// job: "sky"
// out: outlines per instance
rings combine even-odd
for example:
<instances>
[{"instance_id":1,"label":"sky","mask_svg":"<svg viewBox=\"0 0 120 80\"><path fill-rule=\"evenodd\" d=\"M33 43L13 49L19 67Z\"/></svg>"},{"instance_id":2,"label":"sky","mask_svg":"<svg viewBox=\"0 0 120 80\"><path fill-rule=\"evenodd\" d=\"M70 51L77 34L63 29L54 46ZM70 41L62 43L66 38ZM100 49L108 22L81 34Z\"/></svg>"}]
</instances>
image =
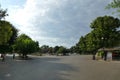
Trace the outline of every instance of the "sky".
<instances>
[{"instance_id":1,"label":"sky","mask_svg":"<svg viewBox=\"0 0 120 80\"><path fill-rule=\"evenodd\" d=\"M18 29L20 34L23 33L24 33L31 37L33 40L38 41L39 41L40 46L45 45L53 46L53 47L57 45L60 46L64 46L69 48L72 46L73 46L79 41L80 37L85 35L91 31L90 24L90 23L98 17L101 16L109 15L113 16L113 15L111 10L106 10L105 7L106 5L112 1L113 0L0 0L1 6L1 7L5 9L6 9L7 7L9 16L5 18L7 19L6 20L10 22Z\"/></svg>"}]
</instances>

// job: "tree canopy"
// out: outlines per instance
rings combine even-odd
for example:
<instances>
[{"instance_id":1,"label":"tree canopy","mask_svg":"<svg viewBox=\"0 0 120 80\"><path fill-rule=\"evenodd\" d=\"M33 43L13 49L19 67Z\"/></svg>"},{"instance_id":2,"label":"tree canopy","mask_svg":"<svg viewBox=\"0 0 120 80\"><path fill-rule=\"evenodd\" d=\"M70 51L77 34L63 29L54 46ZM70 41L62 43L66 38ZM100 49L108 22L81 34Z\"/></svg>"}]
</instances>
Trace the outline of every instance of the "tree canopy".
<instances>
[{"instance_id":1,"label":"tree canopy","mask_svg":"<svg viewBox=\"0 0 120 80\"><path fill-rule=\"evenodd\" d=\"M97 51L97 49L105 47L112 47L120 45L119 43L120 37L119 38L120 34L120 29L119 31L120 24L120 20L117 18L115 18L111 16L105 16L101 17L98 17L92 22L90 26L92 30L91 32L86 35L81 37L79 41L76 45L76 48L81 51L84 52L93 52Z\"/></svg>"},{"instance_id":2,"label":"tree canopy","mask_svg":"<svg viewBox=\"0 0 120 80\"><path fill-rule=\"evenodd\" d=\"M7 9L5 10L1 8L1 5L0 8L0 20L3 19L5 19L6 16L8 16L7 11Z\"/></svg>"},{"instance_id":3,"label":"tree canopy","mask_svg":"<svg viewBox=\"0 0 120 80\"><path fill-rule=\"evenodd\" d=\"M14 26L13 28L13 25L6 21L0 21L0 52L4 53L5 52L7 51L10 46L11 45L12 45L15 40L17 36L17 30Z\"/></svg>"},{"instance_id":4,"label":"tree canopy","mask_svg":"<svg viewBox=\"0 0 120 80\"><path fill-rule=\"evenodd\" d=\"M15 51L16 51L21 54L23 54L23 57L26 57L28 53L29 54L36 52L39 48L39 43L35 41L34 41L28 36L24 34L21 34L16 40L15 45L13 46Z\"/></svg>"},{"instance_id":5,"label":"tree canopy","mask_svg":"<svg viewBox=\"0 0 120 80\"><path fill-rule=\"evenodd\" d=\"M17 36L17 31L18 33L17 29L9 22L1 19L5 19L6 16L8 16L7 11L7 9L5 10L0 7L0 53L3 53L8 52L11 48L11 46L14 42Z\"/></svg>"},{"instance_id":6,"label":"tree canopy","mask_svg":"<svg viewBox=\"0 0 120 80\"><path fill-rule=\"evenodd\" d=\"M120 0L113 0L113 1L105 7L108 9L112 9L110 8L116 9L116 12L120 12Z\"/></svg>"},{"instance_id":7,"label":"tree canopy","mask_svg":"<svg viewBox=\"0 0 120 80\"><path fill-rule=\"evenodd\" d=\"M93 30L91 33L95 34L97 40L98 37L99 41L101 39L103 39L105 43L104 47L110 47L114 46L113 43L113 42L117 42L119 39L119 35L120 33L118 29L120 26L120 20L117 18L115 18L111 16L106 16L102 17L99 17L96 19L91 23L91 27Z\"/></svg>"},{"instance_id":8,"label":"tree canopy","mask_svg":"<svg viewBox=\"0 0 120 80\"><path fill-rule=\"evenodd\" d=\"M67 55L66 53L68 52L66 48L62 46L60 46L56 53L58 54Z\"/></svg>"}]
</instances>

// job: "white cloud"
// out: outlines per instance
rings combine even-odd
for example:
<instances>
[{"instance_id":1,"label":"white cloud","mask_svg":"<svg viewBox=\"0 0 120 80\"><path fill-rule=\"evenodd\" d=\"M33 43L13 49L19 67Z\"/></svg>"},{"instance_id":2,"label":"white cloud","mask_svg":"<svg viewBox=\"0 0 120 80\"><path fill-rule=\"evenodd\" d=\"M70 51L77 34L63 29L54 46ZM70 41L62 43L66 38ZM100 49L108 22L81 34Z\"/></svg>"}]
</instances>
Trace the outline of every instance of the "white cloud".
<instances>
[{"instance_id":1,"label":"white cloud","mask_svg":"<svg viewBox=\"0 0 120 80\"><path fill-rule=\"evenodd\" d=\"M25 33L31 37L35 40L39 41L40 45L47 44L51 46L60 45L66 46L69 47L75 44L79 39L81 35L84 35L90 31L90 30L89 26L91 21L98 16L102 16L108 13L108 11L106 10L104 10L105 5L109 4L108 3L107 0L105 1L99 0L95 1L91 0L53 0L26 0L26 3L22 6L23 7L14 5L9 8L9 15L10 15L7 19L15 25L20 31L20 32ZM14 6L14 10L13 8Z\"/></svg>"}]
</instances>

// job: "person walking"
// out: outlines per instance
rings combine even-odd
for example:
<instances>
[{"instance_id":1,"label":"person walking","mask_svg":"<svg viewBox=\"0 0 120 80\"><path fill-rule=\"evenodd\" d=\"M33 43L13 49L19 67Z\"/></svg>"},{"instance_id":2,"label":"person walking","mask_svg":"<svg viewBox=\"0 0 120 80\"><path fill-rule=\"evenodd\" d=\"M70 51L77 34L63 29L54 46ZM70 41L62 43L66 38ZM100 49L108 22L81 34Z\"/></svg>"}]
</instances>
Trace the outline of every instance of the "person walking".
<instances>
[{"instance_id":1,"label":"person walking","mask_svg":"<svg viewBox=\"0 0 120 80\"><path fill-rule=\"evenodd\" d=\"M1 54L2 62L6 61L5 60L5 54Z\"/></svg>"},{"instance_id":2,"label":"person walking","mask_svg":"<svg viewBox=\"0 0 120 80\"><path fill-rule=\"evenodd\" d=\"M13 59L15 59L15 53L13 53Z\"/></svg>"}]
</instances>

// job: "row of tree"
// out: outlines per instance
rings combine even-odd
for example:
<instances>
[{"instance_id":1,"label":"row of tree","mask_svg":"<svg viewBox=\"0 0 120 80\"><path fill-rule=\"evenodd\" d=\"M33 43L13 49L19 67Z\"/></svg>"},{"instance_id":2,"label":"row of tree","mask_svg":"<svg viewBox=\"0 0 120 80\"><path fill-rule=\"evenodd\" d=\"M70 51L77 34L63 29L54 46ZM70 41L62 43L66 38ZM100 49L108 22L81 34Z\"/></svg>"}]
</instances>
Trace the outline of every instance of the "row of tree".
<instances>
[{"instance_id":1,"label":"row of tree","mask_svg":"<svg viewBox=\"0 0 120 80\"><path fill-rule=\"evenodd\" d=\"M38 50L39 50L39 44L38 42L33 40L28 36L24 34L22 34L18 36L18 31L10 22L6 21L5 22L5 17L8 16L7 11L8 10L4 10L0 8L0 53L2 54L16 52L22 55L23 58L26 58L27 56L27 54L32 53Z\"/></svg>"},{"instance_id":2,"label":"row of tree","mask_svg":"<svg viewBox=\"0 0 120 80\"><path fill-rule=\"evenodd\" d=\"M81 36L80 39L77 44L69 49L65 48L66 47L60 46L50 47L46 45L39 47L39 43L38 42L33 40L28 36L24 34L22 34L18 36L18 30L9 22L4 20L6 15L8 17L7 10L0 9L0 53L4 54L8 52L16 52L23 56L22 57L26 58L28 54L36 52L43 53L47 53L51 54L60 55L58 54L66 55L66 53L75 53L73 52L80 53L95 53L99 48L110 47L114 47L119 46L120 42L120 24L120 20L111 16L106 16L98 17L90 24L91 30L92 31L84 36ZM107 6L107 8L117 8L117 11L119 11L120 7L120 1L118 0L114 0L112 3Z\"/></svg>"},{"instance_id":3,"label":"row of tree","mask_svg":"<svg viewBox=\"0 0 120 80\"><path fill-rule=\"evenodd\" d=\"M63 46L61 46L49 47L48 45L44 45L39 48L39 53L49 54L54 55L67 55L67 53L70 53L70 50Z\"/></svg>"},{"instance_id":4,"label":"row of tree","mask_svg":"<svg viewBox=\"0 0 120 80\"><path fill-rule=\"evenodd\" d=\"M40 47L39 48L39 44L38 42L33 40L28 36L26 34L22 34L18 36L18 30L11 24L9 24L11 23L2 19L6 16L3 17L1 16L0 25L0 53L4 54L7 53L13 53L17 52L18 53L24 58L26 58L28 53L29 54L36 52L43 53L48 53L52 55L57 55L61 54L62 55L66 55L66 52L67 54L69 50L66 48L62 46L48 47L50 46L44 45ZM3 9L0 13L1 14L2 14L2 11L4 11Z\"/></svg>"},{"instance_id":5,"label":"row of tree","mask_svg":"<svg viewBox=\"0 0 120 80\"><path fill-rule=\"evenodd\" d=\"M115 18L111 16L101 16L103 17L98 17L92 22L90 26L92 30L91 31L91 32L84 36L81 36L80 40L79 41L75 46L71 47L71 49L73 52L82 53L94 53L100 48L105 48L105 47L109 48L116 47L120 46L120 21L118 18ZM120 11L120 0L113 0L113 1L105 7L108 9L111 9L112 8L117 10L115 11L119 13Z\"/></svg>"},{"instance_id":6,"label":"row of tree","mask_svg":"<svg viewBox=\"0 0 120 80\"><path fill-rule=\"evenodd\" d=\"M108 48L115 47L119 46L120 42L120 36L119 38L120 34L120 29L119 31L120 24L120 20L117 18L115 18L111 16L105 16L101 17L98 17L92 22L90 26L92 30L90 30L92 31L84 36L81 36L80 40L79 41L76 45L77 46L72 47L72 48L75 52L82 53L96 53L96 51L100 48Z\"/></svg>"},{"instance_id":7,"label":"row of tree","mask_svg":"<svg viewBox=\"0 0 120 80\"><path fill-rule=\"evenodd\" d=\"M13 25L6 21L2 20L0 20L0 53L2 54L16 52L22 55L23 58L26 58L27 56L27 54L32 53L38 50L39 50L39 43L38 42L33 40L28 36L24 34L18 35L20 36L17 35L18 31Z\"/></svg>"},{"instance_id":8,"label":"row of tree","mask_svg":"<svg viewBox=\"0 0 120 80\"><path fill-rule=\"evenodd\" d=\"M24 58L26 58L28 53L29 54L36 52L43 53L48 53L53 55L57 55L61 54L62 55L66 55L66 52L67 54L69 50L66 48L62 46L48 47L50 46L44 45L40 47L39 48L39 44L38 42L33 40L28 36L26 34L22 34L18 36L18 30L9 22L4 20L7 15L8 17L7 10L0 9L0 53L2 54L9 53L13 53L17 52L18 53Z\"/></svg>"}]
</instances>

